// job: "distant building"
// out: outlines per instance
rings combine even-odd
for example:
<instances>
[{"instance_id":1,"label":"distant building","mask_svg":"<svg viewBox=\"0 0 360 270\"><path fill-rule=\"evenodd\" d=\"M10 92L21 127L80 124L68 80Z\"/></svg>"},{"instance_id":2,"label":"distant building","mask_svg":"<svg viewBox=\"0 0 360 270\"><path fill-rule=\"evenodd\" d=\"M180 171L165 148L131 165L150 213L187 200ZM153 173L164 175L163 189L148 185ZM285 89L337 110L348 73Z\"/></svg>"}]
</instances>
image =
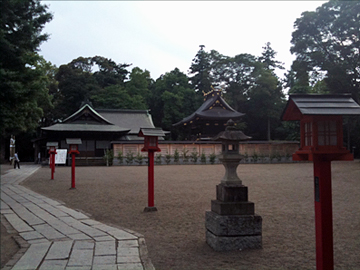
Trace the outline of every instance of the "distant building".
<instances>
[{"instance_id":1,"label":"distant building","mask_svg":"<svg viewBox=\"0 0 360 270\"><path fill-rule=\"evenodd\" d=\"M226 124L229 119L232 119L234 121L238 120L245 114L235 111L222 97L222 91L214 89L207 93L204 93L205 99L204 103L193 113L187 117L176 123L172 127L180 129L184 132L185 140L189 140L193 141L198 140L209 140L225 129Z\"/></svg>"},{"instance_id":2,"label":"distant building","mask_svg":"<svg viewBox=\"0 0 360 270\"><path fill-rule=\"evenodd\" d=\"M41 156L47 156L46 142L58 142L59 149L68 149L69 146L65 143L67 138L80 138L83 144L79 145L79 154L76 158L85 162L85 164L93 164L97 161L102 161L105 149L112 149L112 142L119 141L144 140L137 136L140 128L155 128L151 116L147 110L117 110L101 109L95 110L89 104L85 104L76 112L61 122L48 127L41 128L41 138L35 141L36 146L35 153L41 152Z\"/></svg>"}]
</instances>

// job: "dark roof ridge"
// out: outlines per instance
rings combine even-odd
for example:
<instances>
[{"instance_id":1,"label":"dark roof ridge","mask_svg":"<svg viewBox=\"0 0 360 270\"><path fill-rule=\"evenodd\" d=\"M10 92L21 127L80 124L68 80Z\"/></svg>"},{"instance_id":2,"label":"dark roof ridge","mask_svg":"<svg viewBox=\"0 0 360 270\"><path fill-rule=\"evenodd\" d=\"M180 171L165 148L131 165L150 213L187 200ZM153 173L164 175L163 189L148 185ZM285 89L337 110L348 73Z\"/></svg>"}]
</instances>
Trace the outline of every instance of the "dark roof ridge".
<instances>
[{"instance_id":1,"label":"dark roof ridge","mask_svg":"<svg viewBox=\"0 0 360 270\"><path fill-rule=\"evenodd\" d=\"M94 109L98 112L121 112L138 113L149 113L149 110L141 110L125 109Z\"/></svg>"}]
</instances>

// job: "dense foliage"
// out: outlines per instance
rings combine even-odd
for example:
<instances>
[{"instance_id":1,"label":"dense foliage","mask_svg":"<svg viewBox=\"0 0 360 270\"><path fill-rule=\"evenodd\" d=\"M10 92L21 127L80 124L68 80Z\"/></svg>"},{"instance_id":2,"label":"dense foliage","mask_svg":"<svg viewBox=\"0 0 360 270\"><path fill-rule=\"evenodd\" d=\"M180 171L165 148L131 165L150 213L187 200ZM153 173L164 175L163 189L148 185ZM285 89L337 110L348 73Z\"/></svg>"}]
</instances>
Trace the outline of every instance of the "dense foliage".
<instances>
[{"instance_id":1,"label":"dense foliage","mask_svg":"<svg viewBox=\"0 0 360 270\"><path fill-rule=\"evenodd\" d=\"M43 114L43 106L49 106L49 102L47 94L47 79L44 73L43 64L43 59L39 56L37 52L41 43L47 40L48 35L41 33L44 25L52 19L52 15L47 12L47 7L40 4L39 0L25 0L21 1L7 0L1 0L0 5L0 94L0 105L1 109L0 118L1 137L7 137L11 134L17 134L23 131L33 130L37 127L39 119Z\"/></svg>"},{"instance_id":2,"label":"dense foliage","mask_svg":"<svg viewBox=\"0 0 360 270\"><path fill-rule=\"evenodd\" d=\"M292 70L288 73L287 80L291 93L351 93L354 99L359 103L360 93L360 1L344 1L332 0L319 7L313 12L304 12L301 17L294 22L295 30L292 35L292 42L291 52L297 56L292 66ZM345 119L347 126L344 130L348 145L355 144L358 150L360 147L360 121L358 117Z\"/></svg>"}]
</instances>

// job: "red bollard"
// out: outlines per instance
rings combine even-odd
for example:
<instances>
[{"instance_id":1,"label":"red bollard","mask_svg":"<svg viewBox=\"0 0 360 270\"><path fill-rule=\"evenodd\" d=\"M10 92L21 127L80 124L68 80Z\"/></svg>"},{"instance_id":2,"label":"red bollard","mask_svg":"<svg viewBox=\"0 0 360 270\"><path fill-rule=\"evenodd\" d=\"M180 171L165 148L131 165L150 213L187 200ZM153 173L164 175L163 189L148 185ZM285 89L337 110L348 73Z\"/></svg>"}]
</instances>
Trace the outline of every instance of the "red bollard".
<instances>
[{"instance_id":1,"label":"red bollard","mask_svg":"<svg viewBox=\"0 0 360 270\"><path fill-rule=\"evenodd\" d=\"M80 153L78 150L78 145L82 143L81 139L66 139L66 143L70 145L69 154L71 154L72 158L71 179L71 188L69 189L75 189L75 154L79 154Z\"/></svg>"},{"instance_id":2,"label":"red bollard","mask_svg":"<svg viewBox=\"0 0 360 270\"><path fill-rule=\"evenodd\" d=\"M71 189L75 189L75 153L72 153L72 162L71 177Z\"/></svg>"},{"instance_id":3,"label":"red bollard","mask_svg":"<svg viewBox=\"0 0 360 270\"><path fill-rule=\"evenodd\" d=\"M50 146L49 153L50 154L49 161L51 172L51 180L55 179L54 178L55 166L55 154L57 154L55 146Z\"/></svg>"},{"instance_id":4,"label":"red bollard","mask_svg":"<svg viewBox=\"0 0 360 270\"><path fill-rule=\"evenodd\" d=\"M148 208L152 208L156 207L154 205L154 152L149 150L148 155L149 162L148 167Z\"/></svg>"},{"instance_id":5,"label":"red bollard","mask_svg":"<svg viewBox=\"0 0 360 270\"><path fill-rule=\"evenodd\" d=\"M332 196L331 173L331 161L326 161L322 155L314 155L314 165L315 209L316 240L316 261L317 269L323 269L330 270L334 269L333 248L333 229L332 206Z\"/></svg>"}]
</instances>

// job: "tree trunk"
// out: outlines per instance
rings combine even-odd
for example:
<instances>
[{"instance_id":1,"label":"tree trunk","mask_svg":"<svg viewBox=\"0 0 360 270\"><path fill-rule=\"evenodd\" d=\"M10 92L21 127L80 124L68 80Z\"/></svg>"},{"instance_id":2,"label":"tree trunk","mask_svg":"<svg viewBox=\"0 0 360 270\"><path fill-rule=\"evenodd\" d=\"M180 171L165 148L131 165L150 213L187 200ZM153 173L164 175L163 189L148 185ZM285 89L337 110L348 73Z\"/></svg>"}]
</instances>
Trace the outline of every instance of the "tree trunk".
<instances>
[{"instance_id":1,"label":"tree trunk","mask_svg":"<svg viewBox=\"0 0 360 270\"><path fill-rule=\"evenodd\" d=\"M270 141L271 139L271 135L270 128L271 130L270 118L268 118L267 125L267 140Z\"/></svg>"}]
</instances>

